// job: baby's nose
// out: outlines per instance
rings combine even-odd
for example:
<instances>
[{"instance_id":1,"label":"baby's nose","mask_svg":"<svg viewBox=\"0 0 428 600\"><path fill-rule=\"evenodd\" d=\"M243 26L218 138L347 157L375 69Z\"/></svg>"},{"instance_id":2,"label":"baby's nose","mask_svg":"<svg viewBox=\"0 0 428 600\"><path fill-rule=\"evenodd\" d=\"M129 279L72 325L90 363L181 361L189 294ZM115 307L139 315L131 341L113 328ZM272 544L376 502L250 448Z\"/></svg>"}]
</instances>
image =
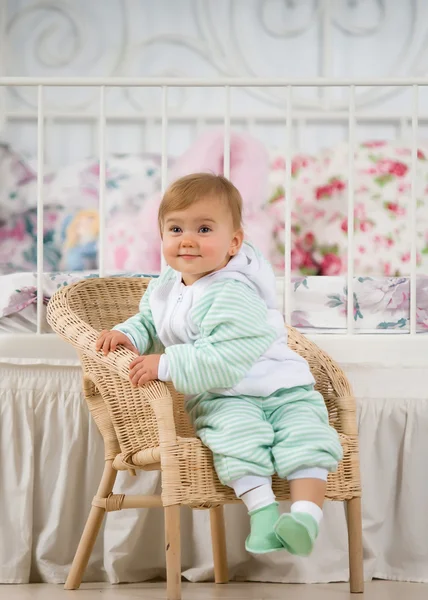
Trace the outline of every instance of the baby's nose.
<instances>
[{"instance_id":1,"label":"baby's nose","mask_svg":"<svg viewBox=\"0 0 428 600\"><path fill-rule=\"evenodd\" d=\"M184 247L194 247L195 243L194 242L191 238L187 237L187 238L183 240L181 245Z\"/></svg>"}]
</instances>

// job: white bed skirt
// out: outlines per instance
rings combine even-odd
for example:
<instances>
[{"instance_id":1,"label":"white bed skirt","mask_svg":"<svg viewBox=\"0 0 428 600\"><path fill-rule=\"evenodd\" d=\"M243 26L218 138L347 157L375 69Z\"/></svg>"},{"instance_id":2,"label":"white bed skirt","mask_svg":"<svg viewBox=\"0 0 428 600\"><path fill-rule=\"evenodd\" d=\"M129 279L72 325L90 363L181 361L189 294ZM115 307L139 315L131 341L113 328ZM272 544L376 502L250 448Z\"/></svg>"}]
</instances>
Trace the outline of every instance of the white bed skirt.
<instances>
[{"instance_id":1,"label":"white bed skirt","mask_svg":"<svg viewBox=\"0 0 428 600\"><path fill-rule=\"evenodd\" d=\"M0 583L64 582L103 468L103 443L89 416L80 389L80 370L76 367L12 364L1 363L0 368ZM423 368L392 369L346 366L358 400L363 488L363 512L365 577L407 581L428 582L428 484L426 467L428 458L428 395ZM299 559L282 552L255 558L244 552L244 541L248 531L248 520L243 505L226 507L228 557L232 577L242 580L301 583L343 581L348 579L347 539L343 504L328 502L320 536L315 552L309 559ZM160 509L125 511L109 514L104 531L99 537L85 577L86 581L135 582L166 574L163 547L163 517ZM182 509L182 553L183 575L193 581L205 581L213 578L208 512ZM152 493L159 490L159 473L142 473L135 479L122 472L117 479L123 492Z\"/></svg>"}]
</instances>

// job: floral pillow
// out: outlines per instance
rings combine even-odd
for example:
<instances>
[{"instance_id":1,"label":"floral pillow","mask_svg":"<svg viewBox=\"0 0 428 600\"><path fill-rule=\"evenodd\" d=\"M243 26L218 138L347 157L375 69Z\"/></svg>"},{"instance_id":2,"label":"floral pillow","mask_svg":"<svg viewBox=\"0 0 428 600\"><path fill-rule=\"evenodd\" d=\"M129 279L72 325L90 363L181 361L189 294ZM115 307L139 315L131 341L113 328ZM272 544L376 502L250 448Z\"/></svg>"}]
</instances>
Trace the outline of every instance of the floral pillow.
<instances>
[{"instance_id":1,"label":"floral pillow","mask_svg":"<svg viewBox=\"0 0 428 600\"><path fill-rule=\"evenodd\" d=\"M118 210L137 210L146 197L157 190L160 180L160 158L156 155L122 154L109 155L106 161L106 202L108 214L112 214ZM97 159L89 158L61 168L51 178L45 190L45 203L49 205L59 204L70 210L79 210L83 208L94 209L98 208L99 188L99 163Z\"/></svg>"},{"instance_id":2,"label":"floral pillow","mask_svg":"<svg viewBox=\"0 0 428 600\"><path fill-rule=\"evenodd\" d=\"M70 270L77 271L98 268L98 246L99 218L98 207L99 165L96 159L88 159L62 168L46 177L44 189L44 267L45 271ZM111 272L126 269L135 257L133 241L139 234L136 216L146 200L160 189L160 158L155 155L115 155L108 157L106 167L106 189L107 269ZM35 270L37 263L37 201L35 172L5 146L0 146L1 205L0 224L0 273L6 273Z\"/></svg>"},{"instance_id":3,"label":"floral pillow","mask_svg":"<svg viewBox=\"0 0 428 600\"><path fill-rule=\"evenodd\" d=\"M5 221L10 217L21 213L30 207L31 197L35 194L36 174L27 161L21 155L14 151L6 144L0 144L0 223Z\"/></svg>"},{"instance_id":4,"label":"floral pillow","mask_svg":"<svg viewBox=\"0 0 428 600\"><path fill-rule=\"evenodd\" d=\"M132 256L136 253L135 241L138 237L138 214L146 200L160 189L160 157L153 155L114 155L108 158L106 166L106 267L109 272L130 270ZM98 267L98 238L100 225L98 208L99 186L99 162L92 159L63 169L55 178L49 186L48 201L59 201L61 205L68 207L57 227L57 242L63 249L62 268L72 271L94 269Z\"/></svg>"},{"instance_id":5,"label":"floral pillow","mask_svg":"<svg viewBox=\"0 0 428 600\"><path fill-rule=\"evenodd\" d=\"M357 147L355 154L355 194L354 199L355 235L354 268L357 275L394 276L408 275L410 271L410 246L411 232L409 220L411 193L411 149L403 144L383 141L364 143ZM347 271L347 257L348 145L342 144L317 156L297 156L293 159L292 172L292 270L304 274L336 275ZM278 271L283 269L284 209L284 198L285 162L277 153L272 153L271 160L269 210L276 223L272 261ZM417 158L417 262L419 272L427 272L428 265L428 147L420 146Z\"/></svg>"},{"instance_id":6,"label":"floral pillow","mask_svg":"<svg viewBox=\"0 0 428 600\"><path fill-rule=\"evenodd\" d=\"M37 264L37 212L34 207L18 215L9 216L0 227L0 274L4 274L25 271L35 271ZM55 241L55 226L61 217L61 209L55 208L47 208L44 212L44 232L43 236L44 248L44 270L48 272L59 270L60 265L61 251Z\"/></svg>"}]
</instances>

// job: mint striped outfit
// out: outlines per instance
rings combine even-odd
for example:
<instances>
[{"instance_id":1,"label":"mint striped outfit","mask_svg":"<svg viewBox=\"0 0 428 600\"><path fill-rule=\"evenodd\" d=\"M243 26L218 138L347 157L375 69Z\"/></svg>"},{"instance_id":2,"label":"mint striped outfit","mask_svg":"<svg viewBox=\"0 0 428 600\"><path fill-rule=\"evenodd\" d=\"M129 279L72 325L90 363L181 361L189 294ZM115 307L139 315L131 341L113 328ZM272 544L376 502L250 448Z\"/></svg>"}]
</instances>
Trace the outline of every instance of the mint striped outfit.
<instances>
[{"instance_id":1,"label":"mint striped outfit","mask_svg":"<svg viewBox=\"0 0 428 600\"><path fill-rule=\"evenodd\" d=\"M199 437L213 452L215 468L220 480L225 483L239 479L246 475L270 476L276 472L282 479L299 470L315 466L334 471L342 453L336 431L329 426L327 413L323 397L310 386L279 390L267 398L244 396L232 398L209 396L196 402L191 401L188 407L192 421Z\"/></svg>"},{"instance_id":2,"label":"mint striped outfit","mask_svg":"<svg viewBox=\"0 0 428 600\"><path fill-rule=\"evenodd\" d=\"M343 454L337 433L328 423L328 415L322 396L313 389L314 381L306 361L288 348L283 319L276 307L275 280L270 266L253 246L245 242L240 252L221 270L206 276L187 287L182 283L181 275L169 268L157 279L152 280L140 304L140 312L115 328L128 335L141 353L158 353L161 347L166 349L159 366L159 379L173 382L176 389L186 395L186 407L199 438L213 451L215 467L221 481L226 484L246 475L270 476L276 471L283 478L300 469L319 467L334 471Z\"/></svg>"}]
</instances>

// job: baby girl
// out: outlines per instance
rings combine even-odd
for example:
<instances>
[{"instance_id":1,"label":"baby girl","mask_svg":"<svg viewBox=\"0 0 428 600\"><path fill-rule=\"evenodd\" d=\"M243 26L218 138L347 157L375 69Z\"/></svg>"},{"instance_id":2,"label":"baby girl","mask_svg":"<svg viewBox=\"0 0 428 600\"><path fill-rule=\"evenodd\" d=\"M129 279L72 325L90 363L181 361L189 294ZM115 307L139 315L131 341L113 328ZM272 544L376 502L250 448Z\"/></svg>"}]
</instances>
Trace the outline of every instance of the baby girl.
<instances>
[{"instance_id":1,"label":"baby girl","mask_svg":"<svg viewBox=\"0 0 428 600\"><path fill-rule=\"evenodd\" d=\"M232 183L222 176L201 173L183 177L171 185L164 195L159 211L159 224L167 267L159 277L151 281L141 301L138 314L108 331L101 332L96 349L108 353L121 344L140 355L131 363L130 378L134 385L144 385L153 380L170 381L186 398L186 408L198 436L213 453L215 469L221 482L231 487L249 510L251 530L246 542L246 550L257 554L285 549L293 554L305 556L311 552L319 531L328 472L334 471L342 457L342 450L337 433L329 424L324 398L314 389L314 380L306 361L288 347L283 318L277 307L274 274L269 264L254 246L244 241L241 196ZM292 505L290 513L280 515L270 480L274 473L290 481Z\"/></svg>"}]
</instances>

